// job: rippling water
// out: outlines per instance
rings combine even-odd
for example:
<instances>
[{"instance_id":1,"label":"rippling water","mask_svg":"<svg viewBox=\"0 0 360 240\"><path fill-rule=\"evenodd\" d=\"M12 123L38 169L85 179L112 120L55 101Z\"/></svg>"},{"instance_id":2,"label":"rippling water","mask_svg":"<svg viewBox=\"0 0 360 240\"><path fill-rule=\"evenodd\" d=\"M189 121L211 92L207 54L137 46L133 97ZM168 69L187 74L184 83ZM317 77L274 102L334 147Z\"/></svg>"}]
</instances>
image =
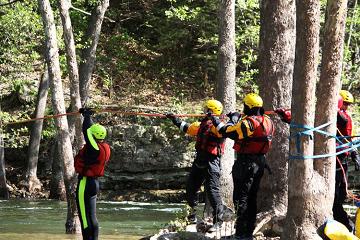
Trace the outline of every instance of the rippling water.
<instances>
[{"instance_id":1,"label":"rippling water","mask_svg":"<svg viewBox=\"0 0 360 240\"><path fill-rule=\"evenodd\" d=\"M66 217L66 202L62 202L46 200L37 201L17 200L11 200L7 201L0 201L0 239L12 240L43 239L81 239L80 236L63 234L65 230L64 226ZM121 202L99 201L97 205L97 215L100 226L100 234L99 239L111 239L133 240L156 233L164 224L175 218L176 212L181 211L182 205L178 204L141 203L131 202Z\"/></svg>"}]
</instances>

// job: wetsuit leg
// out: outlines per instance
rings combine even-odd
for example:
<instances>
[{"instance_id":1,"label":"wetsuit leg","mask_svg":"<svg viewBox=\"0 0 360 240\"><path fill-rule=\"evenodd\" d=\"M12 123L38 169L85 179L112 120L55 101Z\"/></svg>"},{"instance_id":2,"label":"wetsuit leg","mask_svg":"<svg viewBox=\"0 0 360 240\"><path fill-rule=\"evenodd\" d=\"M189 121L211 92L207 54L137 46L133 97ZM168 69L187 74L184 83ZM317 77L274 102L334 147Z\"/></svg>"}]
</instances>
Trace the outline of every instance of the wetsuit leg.
<instances>
[{"instance_id":1,"label":"wetsuit leg","mask_svg":"<svg viewBox=\"0 0 360 240\"><path fill-rule=\"evenodd\" d=\"M254 172L254 180L249 193L248 204L248 214L247 212L248 217L247 232L252 234L255 228L257 209L257 195L260 185L261 179L264 173L265 161L264 157L263 156L258 158L260 159L254 163L258 165L258 170Z\"/></svg>"},{"instance_id":2,"label":"wetsuit leg","mask_svg":"<svg viewBox=\"0 0 360 240\"><path fill-rule=\"evenodd\" d=\"M255 156L247 155L239 155L237 160L235 162L232 171L234 185L233 200L237 216L235 227L236 229L235 236L248 237L252 236L252 230L254 222L254 217L256 220L256 203L255 203L260 180L263 174L264 168L265 163L260 165L254 160L256 160Z\"/></svg>"},{"instance_id":3,"label":"wetsuit leg","mask_svg":"<svg viewBox=\"0 0 360 240\"><path fill-rule=\"evenodd\" d=\"M205 187L206 193L209 199L210 204L213 209L213 222L215 223L219 221L221 221L221 216L223 211L223 207L220 189L220 173L221 171L220 160L218 157L211 159L208 160L208 168L206 174L205 183Z\"/></svg>"},{"instance_id":4,"label":"wetsuit leg","mask_svg":"<svg viewBox=\"0 0 360 240\"><path fill-rule=\"evenodd\" d=\"M194 162L191 169L187 182L186 187L186 198L188 205L192 208L194 208L197 204L197 193L199 190L201 186L204 181L204 171L202 168L198 167L196 163Z\"/></svg>"},{"instance_id":5,"label":"wetsuit leg","mask_svg":"<svg viewBox=\"0 0 360 240\"><path fill-rule=\"evenodd\" d=\"M343 164L343 166L345 173L345 177L344 175L338 163L337 162L337 167L335 183L335 194L333 208L333 214L334 220L335 220L343 224L352 232L353 228L348 215L344 209L343 206L344 201L345 201L347 196L345 180L347 172L347 164Z\"/></svg>"},{"instance_id":6,"label":"wetsuit leg","mask_svg":"<svg viewBox=\"0 0 360 240\"><path fill-rule=\"evenodd\" d=\"M99 187L97 180L93 178L82 176L80 176L78 181L77 194L76 198L77 200L78 212L81 224L81 228L82 232L83 240L98 240L98 223L96 217L96 195L98 191Z\"/></svg>"}]
</instances>

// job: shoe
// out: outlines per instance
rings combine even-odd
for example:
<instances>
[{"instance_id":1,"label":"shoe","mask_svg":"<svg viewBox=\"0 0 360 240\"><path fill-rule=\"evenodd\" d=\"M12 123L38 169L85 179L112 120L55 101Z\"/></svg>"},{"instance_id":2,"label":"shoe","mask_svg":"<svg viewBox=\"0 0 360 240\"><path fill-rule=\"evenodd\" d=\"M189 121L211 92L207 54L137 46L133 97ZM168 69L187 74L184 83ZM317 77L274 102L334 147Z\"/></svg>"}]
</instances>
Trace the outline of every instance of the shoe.
<instances>
[{"instance_id":1,"label":"shoe","mask_svg":"<svg viewBox=\"0 0 360 240\"><path fill-rule=\"evenodd\" d=\"M214 223L208 230L208 232L215 232L221 230L222 226L222 221L221 221Z\"/></svg>"},{"instance_id":2,"label":"shoe","mask_svg":"<svg viewBox=\"0 0 360 240\"><path fill-rule=\"evenodd\" d=\"M223 205L223 210L220 215L219 218L220 219L225 222L231 221L233 219L234 215L234 211L225 205Z\"/></svg>"},{"instance_id":3,"label":"shoe","mask_svg":"<svg viewBox=\"0 0 360 240\"><path fill-rule=\"evenodd\" d=\"M196 224L197 222L197 220L196 213L192 213L187 216L187 221L188 219L189 224Z\"/></svg>"}]
</instances>

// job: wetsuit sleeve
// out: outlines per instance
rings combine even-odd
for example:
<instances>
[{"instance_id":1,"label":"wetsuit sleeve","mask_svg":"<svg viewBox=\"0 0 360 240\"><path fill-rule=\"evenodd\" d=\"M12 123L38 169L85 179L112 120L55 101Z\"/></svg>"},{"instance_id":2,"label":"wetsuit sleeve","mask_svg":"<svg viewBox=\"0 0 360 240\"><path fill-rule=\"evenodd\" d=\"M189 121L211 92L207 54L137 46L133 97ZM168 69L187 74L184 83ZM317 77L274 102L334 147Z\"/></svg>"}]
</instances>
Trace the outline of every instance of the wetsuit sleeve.
<instances>
[{"instance_id":1,"label":"wetsuit sleeve","mask_svg":"<svg viewBox=\"0 0 360 240\"><path fill-rule=\"evenodd\" d=\"M179 128L182 132L187 133L190 126L190 124L184 121L180 120L181 119L177 117L173 117L172 120L173 124Z\"/></svg>"},{"instance_id":2,"label":"wetsuit sleeve","mask_svg":"<svg viewBox=\"0 0 360 240\"><path fill-rule=\"evenodd\" d=\"M221 122L218 118L213 118L212 120L214 125L219 133L224 137L227 137L233 139L233 140L242 139L249 136L252 136L254 129L253 125L250 120L244 119L240 121L236 124L234 124L230 121L231 122L225 123Z\"/></svg>"},{"instance_id":3,"label":"wetsuit sleeve","mask_svg":"<svg viewBox=\"0 0 360 240\"><path fill-rule=\"evenodd\" d=\"M85 165L91 165L97 163L97 159L99 155L100 152L99 149L95 149L93 145L91 144L88 133L88 129L93 125L93 122L91 118L90 114L85 113L84 115L83 113L84 119L82 129L84 137L86 144L86 150L84 153L84 159Z\"/></svg>"}]
</instances>

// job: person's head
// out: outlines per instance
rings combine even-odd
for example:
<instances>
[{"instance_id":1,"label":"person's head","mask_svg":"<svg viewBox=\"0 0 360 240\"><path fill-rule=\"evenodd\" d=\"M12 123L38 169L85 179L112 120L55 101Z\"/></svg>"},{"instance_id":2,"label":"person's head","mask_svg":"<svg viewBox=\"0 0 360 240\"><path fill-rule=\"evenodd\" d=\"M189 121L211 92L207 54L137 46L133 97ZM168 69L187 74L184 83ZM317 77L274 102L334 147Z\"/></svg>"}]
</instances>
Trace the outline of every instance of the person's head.
<instances>
[{"instance_id":1,"label":"person's head","mask_svg":"<svg viewBox=\"0 0 360 240\"><path fill-rule=\"evenodd\" d=\"M107 134L107 131L105 127L101 125L96 123L97 124L93 124L88 130L89 132L93 137L96 141L100 141L104 140Z\"/></svg>"},{"instance_id":2,"label":"person's head","mask_svg":"<svg viewBox=\"0 0 360 240\"><path fill-rule=\"evenodd\" d=\"M354 98L353 96L349 91L345 90L341 90L340 93L341 99L342 97L343 102L340 109L345 110L347 110L348 106L354 103Z\"/></svg>"},{"instance_id":3,"label":"person's head","mask_svg":"<svg viewBox=\"0 0 360 240\"><path fill-rule=\"evenodd\" d=\"M243 100L244 106L244 114L247 115L262 115L264 112L263 105L263 101L261 97L258 94L254 93L250 93L246 95Z\"/></svg>"},{"instance_id":4,"label":"person's head","mask_svg":"<svg viewBox=\"0 0 360 240\"><path fill-rule=\"evenodd\" d=\"M211 99L213 100L207 100L204 105L204 112L206 113L210 111L214 114L219 115L221 114L223 110L223 106L221 102Z\"/></svg>"}]
</instances>

